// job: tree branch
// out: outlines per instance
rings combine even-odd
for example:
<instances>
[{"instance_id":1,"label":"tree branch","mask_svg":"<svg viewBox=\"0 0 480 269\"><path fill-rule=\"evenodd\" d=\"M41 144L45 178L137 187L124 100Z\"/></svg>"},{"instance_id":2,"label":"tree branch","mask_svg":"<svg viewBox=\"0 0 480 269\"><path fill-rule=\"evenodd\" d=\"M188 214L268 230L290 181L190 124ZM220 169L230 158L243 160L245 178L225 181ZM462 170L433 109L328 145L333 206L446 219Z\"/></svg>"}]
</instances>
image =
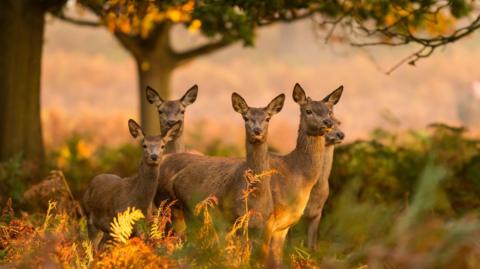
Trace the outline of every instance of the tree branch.
<instances>
[{"instance_id":1,"label":"tree branch","mask_svg":"<svg viewBox=\"0 0 480 269\"><path fill-rule=\"evenodd\" d=\"M228 46L233 43L238 42L236 41L232 41L223 39L221 40L215 41L189 50L184 52L176 53L177 52L174 53L177 63L176 63L178 66L183 65L189 62L195 58L202 56L207 55L217 50L225 47Z\"/></svg>"},{"instance_id":2,"label":"tree branch","mask_svg":"<svg viewBox=\"0 0 480 269\"><path fill-rule=\"evenodd\" d=\"M66 16L63 11L57 14L52 14L56 17L64 21L74 24L82 26L97 27L101 26L104 24L100 21L93 21L81 20L79 19Z\"/></svg>"},{"instance_id":3,"label":"tree branch","mask_svg":"<svg viewBox=\"0 0 480 269\"><path fill-rule=\"evenodd\" d=\"M79 3L86 7L96 15L97 17L102 18L103 18L103 7L100 1L92 0L78 0Z\"/></svg>"},{"instance_id":4,"label":"tree branch","mask_svg":"<svg viewBox=\"0 0 480 269\"><path fill-rule=\"evenodd\" d=\"M123 33L124 32L115 31L113 34L122 46L128 51L137 59L141 59L143 54L143 52L140 45L139 38Z\"/></svg>"},{"instance_id":5,"label":"tree branch","mask_svg":"<svg viewBox=\"0 0 480 269\"><path fill-rule=\"evenodd\" d=\"M420 59L425 58L431 55L437 48L445 46L450 43L452 43L466 36L471 34L478 29L480 29L480 14L476 19L466 26L458 29L451 34L447 36L439 36L431 38L421 38L416 36L410 32L406 35L402 36L396 43L392 43L379 41L380 42L362 43L351 43L355 46L360 46L383 45L394 46L405 45L411 43L417 43L423 45L420 49L402 60L390 69L387 74L391 73L403 64L407 62L411 65L415 65Z\"/></svg>"},{"instance_id":6,"label":"tree branch","mask_svg":"<svg viewBox=\"0 0 480 269\"><path fill-rule=\"evenodd\" d=\"M278 22L283 22L287 23L296 21L304 19L309 17L316 13L315 12L314 10L311 10L301 15L294 14L293 13L291 17L281 16L275 17L271 19L266 19L257 23L257 26L266 26L271 25Z\"/></svg>"},{"instance_id":7,"label":"tree branch","mask_svg":"<svg viewBox=\"0 0 480 269\"><path fill-rule=\"evenodd\" d=\"M39 1L47 11L51 10L52 9L57 9L62 7L67 1L68 0L42 0L44 1ZM11 1L14 2L16 1Z\"/></svg>"}]
</instances>

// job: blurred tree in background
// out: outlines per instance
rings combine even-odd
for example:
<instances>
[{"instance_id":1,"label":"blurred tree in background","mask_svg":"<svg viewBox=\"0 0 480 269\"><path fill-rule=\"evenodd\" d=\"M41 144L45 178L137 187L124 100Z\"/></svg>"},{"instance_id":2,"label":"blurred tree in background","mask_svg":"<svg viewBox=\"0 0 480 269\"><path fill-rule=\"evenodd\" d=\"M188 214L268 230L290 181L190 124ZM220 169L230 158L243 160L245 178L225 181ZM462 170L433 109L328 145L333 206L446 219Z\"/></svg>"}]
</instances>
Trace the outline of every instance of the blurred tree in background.
<instances>
[{"instance_id":1,"label":"blurred tree in background","mask_svg":"<svg viewBox=\"0 0 480 269\"><path fill-rule=\"evenodd\" d=\"M1 93L0 104L0 121L3 125L0 132L0 161L4 161L22 154L24 158L39 161L43 160L44 154L40 114L40 79L41 59L45 19L45 14L54 8L63 5L66 0L1 0L0 5L0 89Z\"/></svg>"},{"instance_id":2,"label":"blurred tree in background","mask_svg":"<svg viewBox=\"0 0 480 269\"><path fill-rule=\"evenodd\" d=\"M0 15L2 40L0 44L0 67L2 76L0 89L7 98L1 98L0 117L9 131L0 133L0 160L6 160L21 152L29 159L34 158L41 159L43 155L39 110L39 80L43 25L43 15L49 10L58 18L81 25L107 27L121 44L130 52L137 62L142 126L149 132L157 132L158 120L154 107L147 104L143 92L147 84L156 88L165 99L169 97L171 76L175 69L184 65L199 57L218 50L236 42L242 42L246 46L253 46L257 28L280 22L290 22L309 17L313 19L318 30L325 34L325 40L336 38L356 46L377 45L397 46L412 43L420 44L420 49L402 62L413 64L419 59L429 56L438 48L467 36L480 27L480 17L478 13L479 1L463 0L422 0L406 1L402 0L328 1L297 0L287 1L231 1L209 0L200 1L184 0L157 1L153 0L76 0L79 4L91 11L98 17L98 21L86 21L81 18L69 16L63 7L64 1L15 1L2 1ZM192 31L199 31L209 40L206 44L180 51L171 45L172 26L182 23ZM28 34L22 36L21 26ZM343 30L340 34L337 28Z\"/></svg>"}]
</instances>

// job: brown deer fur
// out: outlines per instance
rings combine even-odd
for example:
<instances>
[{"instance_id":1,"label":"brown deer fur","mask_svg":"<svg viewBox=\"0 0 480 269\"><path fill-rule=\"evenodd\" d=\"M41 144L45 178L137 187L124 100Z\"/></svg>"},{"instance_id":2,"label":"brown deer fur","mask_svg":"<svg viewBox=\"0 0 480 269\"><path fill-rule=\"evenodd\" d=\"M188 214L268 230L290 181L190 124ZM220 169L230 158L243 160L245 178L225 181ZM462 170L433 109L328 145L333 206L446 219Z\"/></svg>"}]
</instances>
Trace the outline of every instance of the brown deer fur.
<instances>
[{"instance_id":1,"label":"brown deer fur","mask_svg":"<svg viewBox=\"0 0 480 269\"><path fill-rule=\"evenodd\" d=\"M329 181L328 181L332 167L334 150L335 145L341 143L344 138L344 133L339 128L339 121L335 122L333 130L327 133L325 137L326 141L326 148L325 148L323 164L320 175L310 194L308 202L304 212L304 216L307 220L308 224L307 245L312 250L316 249L316 241L317 243L319 225L324 205L329 195Z\"/></svg>"},{"instance_id":2,"label":"brown deer fur","mask_svg":"<svg viewBox=\"0 0 480 269\"><path fill-rule=\"evenodd\" d=\"M266 266L276 267L281 266L284 241L286 235L290 227L298 221L303 214L311 191L321 172L325 147L324 135L333 125L333 106L339 101L344 87L339 87L321 101L314 101L306 96L301 86L297 84L294 89L293 98L300 106L301 111L299 132L296 147L291 153L284 156L268 155L270 168L278 171L271 176L270 185L264 184L260 195L265 195L262 199L267 200L272 196L273 210L265 224L258 224L265 227L263 249ZM190 208L197 202L211 194L224 199L224 203L220 205L225 213L229 212L233 216L239 214L238 210L232 207L231 200L238 199L238 192L245 187L244 182L242 170L239 159L197 156L183 153L168 156L162 164L159 188L168 188L173 195ZM270 211L267 207L256 209L265 216ZM194 196L200 193L200 197Z\"/></svg>"},{"instance_id":3,"label":"brown deer fur","mask_svg":"<svg viewBox=\"0 0 480 269\"><path fill-rule=\"evenodd\" d=\"M284 241L290 227L296 223L303 214L311 191L321 173L323 165L325 145L324 135L333 125L333 107L339 100L343 90L343 85L335 90L321 101L314 101L306 96L304 91L299 84L296 84L293 93L293 99L300 105L300 124L296 147L292 152L284 156L276 156L271 158L270 167L279 172L272 175L271 184L271 189L274 205L274 210L266 225L263 249L266 267L279 267L282 263Z\"/></svg>"},{"instance_id":4,"label":"brown deer fur","mask_svg":"<svg viewBox=\"0 0 480 269\"><path fill-rule=\"evenodd\" d=\"M140 126L134 120L129 120L128 124L131 136L141 141L144 149L144 155L140 165L138 174L132 177L124 178L111 174L101 174L93 178L86 191L83 197L83 205L87 219L87 226L90 239L94 240L99 230L104 233L101 244L102 246L110 237L110 224L115 216L119 213L124 211L129 207L134 207L141 210L145 217L155 194L158 181L159 167L165 145L174 137L180 129L180 123L174 124L164 135L154 136L145 136Z\"/></svg>"},{"instance_id":5,"label":"brown deer fur","mask_svg":"<svg viewBox=\"0 0 480 269\"><path fill-rule=\"evenodd\" d=\"M268 124L271 117L282 109L285 96L282 94L273 99L266 108L254 108L248 107L245 101L238 94L232 94L232 104L235 110L241 114L245 122L247 159L203 156L194 155L186 153L172 154L166 157L162 164L162 171L159 188L166 188L174 198L178 199L187 212L190 212L197 203L211 195L216 196L220 201L219 206L226 220L232 222L238 217L246 213L242 199L242 191L246 188L245 171L249 169L258 174L269 170L268 147L267 141L268 129ZM250 226L257 227L265 222L262 218L268 217L272 210L272 203L269 190L270 176L262 177L261 181L254 186L256 190L255 195L249 201L249 208L259 214L249 222Z\"/></svg>"},{"instance_id":6,"label":"brown deer fur","mask_svg":"<svg viewBox=\"0 0 480 269\"><path fill-rule=\"evenodd\" d=\"M153 88L147 86L146 93L146 97L149 103L156 106L159 116L161 135L165 135L168 130L176 123L180 123L180 129L178 133L166 146L164 153L175 153L184 152L185 148L183 139L184 119L186 107L194 103L196 100L198 92L198 86L194 85L178 100L163 100L160 96Z\"/></svg>"}]
</instances>

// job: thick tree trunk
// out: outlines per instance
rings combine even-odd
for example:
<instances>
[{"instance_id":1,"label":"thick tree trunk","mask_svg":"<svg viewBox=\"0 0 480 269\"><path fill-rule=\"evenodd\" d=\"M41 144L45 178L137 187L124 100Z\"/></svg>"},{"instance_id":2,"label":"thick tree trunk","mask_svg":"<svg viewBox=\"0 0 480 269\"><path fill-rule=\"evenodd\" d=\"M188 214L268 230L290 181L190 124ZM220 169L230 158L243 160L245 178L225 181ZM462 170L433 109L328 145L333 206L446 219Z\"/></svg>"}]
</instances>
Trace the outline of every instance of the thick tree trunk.
<instances>
[{"instance_id":1,"label":"thick tree trunk","mask_svg":"<svg viewBox=\"0 0 480 269\"><path fill-rule=\"evenodd\" d=\"M14 1L2 0L0 4L0 88L1 95L0 100L0 121L1 125L0 136L0 162L21 154L27 160L42 162L44 157L40 112L40 81L41 59L43 40L45 11L40 1L28 1L18 0Z\"/></svg>"},{"instance_id":2,"label":"thick tree trunk","mask_svg":"<svg viewBox=\"0 0 480 269\"><path fill-rule=\"evenodd\" d=\"M147 134L155 135L160 133L159 116L156 107L153 105L148 103L145 91L147 86L154 88L164 100L170 99L170 84L171 78L174 68L173 64L168 64L161 60L155 61L152 59L147 63L145 60L143 63L138 60L137 65L139 85L140 111L141 121L142 127Z\"/></svg>"}]
</instances>

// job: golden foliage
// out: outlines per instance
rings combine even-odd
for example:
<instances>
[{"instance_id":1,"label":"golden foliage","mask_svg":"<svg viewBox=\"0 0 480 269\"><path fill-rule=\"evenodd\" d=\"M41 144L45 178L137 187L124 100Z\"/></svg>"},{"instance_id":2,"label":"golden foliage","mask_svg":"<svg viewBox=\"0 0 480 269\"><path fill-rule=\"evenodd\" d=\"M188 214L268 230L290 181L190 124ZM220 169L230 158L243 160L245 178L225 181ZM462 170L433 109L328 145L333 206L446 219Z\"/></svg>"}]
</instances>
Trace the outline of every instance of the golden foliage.
<instances>
[{"instance_id":1,"label":"golden foliage","mask_svg":"<svg viewBox=\"0 0 480 269\"><path fill-rule=\"evenodd\" d=\"M71 157L71 153L69 147L66 145L62 147L59 152L59 156L57 160L57 165L59 168L63 168L67 167L69 161Z\"/></svg>"},{"instance_id":2,"label":"golden foliage","mask_svg":"<svg viewBox=\"0 0 480 269\"><path fill-rule=\"evenodd\" d=\"M172 218L171 208L176 202L176 200L172 201L171 202L167 204L167 200L163 200L157 210L157 212L152 221L152 225L150 231L150 237L153 239L161 239L165 238L166 234L165 231L167 227L168 224L171 224L171 216Z\"/></svg>"},{"instance_id":3,"label":"golden foliage","mask_svg":"<svg viewBox=\"0 0 480 269\"><path fill-rule=\"evenodd\" d=\"M291 257L292 267L296 269L313 268L319 268L315 263L313 259L311 258L309 253L298 248L296 248L294 253L291 254Z\"/></svg>"},{"instance_id":4,"label":"golden foliage","mask_svg":"<svg viewBox=\"0 0 480 269\"><path fill-rule=\"evenodd\" d=\"M456 20L450 13L446 11L445 12L435 12L424 14L425 18L421 21L420 25L413 26L409 26L409 31L413 33L418 31L418 29L425 29L427 33L434 35L440 35L444 34L451 33L455 26ZM401 8L391 9L388 14L384 18L384 24L389 27L396 26L400 26L405 25L400 22L407 22L411 25L416 25L413 23L415 19L414 14L415 9L415 4L411 4L410 7L405 8Z\"/></svg>"},{"instance_id":5,"label":"golden foliage","mask_svg":"<svg viewBox=\"0 0 480 269\"><path fill-rule=\"evenodd\" d=\"M127 268L139 268L146 269L169 268L171 263L167 260L155 254L152 248L148 246L139 238L133 238L124 244L118 245L113 248L109 251L102 253L98 260L94 262L92 268L106 269Z\"/></svg>"},{"instance_id":6,"label":"golden foliage","mask_svg":"<svg viewBox=\"0 0 480 269\"><path fill-rule=\"evenodd\" d=\"M44 233L48 227L49 224L51 220L53 214L52 212L56 207L57 203L55 201L51 200L49 200L48 205L48 207L45 219L41 230L39 231L43 233Z\"/></svg>"},{"instance_id":7,"label":"golden foliage","mask_svg":"<svg viewBox=\"0 0 480 269\"><path fill-rule=\"evenodd\" d=\"M45 179L29 188L23 195L26 201L28 201L34 208L45 210L49 205L46 201L55 200L56 202L56 208L57 212L72 215L82 215L80 204L74 198L67 181L61 171L53 170L49 174Z\"/></svg>"},{"instance_id":8,"label":"golden foliage","mask_svg":"<svg viewBox=\"0 0 480 269\"><path fill-rule=\"evenodd\" d=\"M246 187L242 192L242 199L244 202L244 207L245 213L236 219L230 230L226 235L225 239L226 243L226 251L228 256L233 257L228 260L230 266L236 267L247 266L251 257L252 247L249 236L249 220L257 213L253 210L249 209L248 203L249 197L254 196L257 189L254 185L259 183L267 177L269 177L277 171L275 170L269 170L256 175L252 170L249 169L245 171L244 176L246 183Z\"/></svg>"},{"instance_id":9,"label":"golden foliage","mask_svg":"<svg viewBox=\"0 0 480 269\"><path fill-rule=\"evenodd\" d=\"M201 241L201 247L208 248L219 244L219 238L217 233L211 216L209 212L209 208L213 208L218 204L218 200L215 196L211 195L196 205L194 211L195 216L199 216L203 211L203 223L197 235L197 239Z\"/></svg>"},{"instance_id":10,"label":"golden foliage","mask_svg":"<svg viewBox=\"0 0 480 269\"><path fill-rule=\"evenodd\" d=\"M167 250L167 253L171 253L181 247L181 242L180 238L173 233L173 230L168 228L167 226L172 223L172 216L171 207L175 204L175 200L167 204L167 200L161 201L161 203L152 221L149 234L150 236L150 242L155 246L161 246Z\"/></svg>"},{"instance_id":11,"label":"golden foliage","mask_svg":"<svg viewBox=\"0 0 480 269\"><path fill-rule=\"evenodd\" d=\"M90 240L86 240L82 242L82 245L84 249L86 258L87 260L87 265L91 265L94 260L93 249L92 243Z\"/></svg>"},{"instance_id":12,"label":"golden foliage","mask_svg":"<svg viewBox=\"0 0 480 269\"><path fill-rule=\"evenodd\" d=\"M110 234L113 238L116 243L126 243L130 238L132 234L135 222L146 217L144 215L140 210L133 208L128 207L124 212L120 212L114 219L112 223L110 223L111 232Z\"/></svg>"},{"instance_id":13,"label":"golden foliage","mask_svg":"<svg viewBox=\"0 0 480 269\"><path fill-rule=\"evenodd\" d=\"M95 150L95 148L93 144L89 143L83 139L80 139L77 144L76 147L77 147L77 151L78 157L82 159L86 159L91 157Z\"/></svg>"},{"instance_id":14,"label":"golden foliage","mask_svg":"<svg viewBox=\"0 0 480 269\"><path fill-rule=\"evenodd\" d=\"M200 20L196 19L192 21L189 26L188 29L191 33L195 33L198 32L198 31L201 27L202 26L202 22Z\"/></svg>"},{"instance_id":15,"label":"golden foliage","mask_svg":"<svg viewBox=\"0 0 480 269\"><path fill-rule=\"evenodd\" d=\"M225 237L226 246L225 250L227 254L231 258L227 260L229 267L234 267L236 268L241 267L248 266L250 260L252 249L251 243L249 239L248 228L249 219L253 213L252 211L248 211L243 215L236 219L230 230ZM238 234L242 231L241 235Z\"/></svg>"},{"instance_id":16,"label":"golden foliage","mask_svg":"<svg viewBox=\"0 0 480 269\"><path fill-rule=\"evenodd\" d=\"M0 224L0 250L7 250L7 254L3 261L9 262L13 262L21 259L28 249L35 247L35 242L31 239L37 234L35 228L18 219L13 219L7 225L3 223Z\"/></svg>"},{"instance_id":17,"label":"golden foliage","mask_svg":"<svg viewBox=\"0 0 480 269\"><path fill-rule=\"evenodd\" d=\"M175 23L190 23L189 30L191 32L196 32L201 26L201 22L198 20L192 20L191 14L195 5L195 1L191 0L186 2L186 3L174 6L158 5L153 1L149 1L144 4L140 4L136 1L132 0L110 0L107 1L109 9L105 18L105 22L109 31L119 31L130 34L139 35L143 38L147 38L149 34L155 26L155 24L167 21Z\"/></svg>"},{"instance_id":18,"label":"golden foliage","mask_svg":"<svg viewBox=\"0 0 480 269\"><path fill-rule=\"evenodd\" d=\"M92 143L89 142L84 139L80 139L74 143L76 144L70 145L65 145L60 148L58 156L56 160L57 166L63 169L68 168L71 163L72 159L77 158L75 159L82 160L86 160L92 157L97 147Z\"/></svg>"}]
</instances>

